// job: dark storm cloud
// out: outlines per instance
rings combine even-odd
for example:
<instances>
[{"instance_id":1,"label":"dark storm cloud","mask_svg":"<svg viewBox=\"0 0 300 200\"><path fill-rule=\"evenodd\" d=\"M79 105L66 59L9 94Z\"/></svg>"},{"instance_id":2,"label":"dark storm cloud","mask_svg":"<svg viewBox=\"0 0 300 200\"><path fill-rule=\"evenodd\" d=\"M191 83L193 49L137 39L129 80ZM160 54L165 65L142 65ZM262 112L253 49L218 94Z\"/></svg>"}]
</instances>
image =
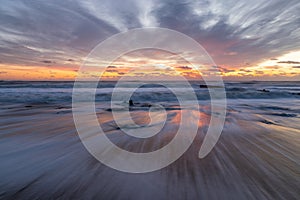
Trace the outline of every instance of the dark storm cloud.
<instances>
[{"instance_id":1,"label":"dark storm cloud","mask_svg":"<svg viewBox=\"0 0 300 200\"><path fill-rule=\"evenodd\" d=\"M49 1L17 0L2 0L0 10L0 59L5 63L15 64L38 65L41 60L49 60L59 64L71 57L81 60L100 42L113 34L133 28L141 27L154 26L169 28L182 32L192 37L205 47L219 65L237 65L256 62L266 57L273 58L289 51L300 49L296 43L300 40L300 33L299 29L300 19L298 12L300 8L300 0L294 0L287 1L279 0L266 1L258 0L249 1L243 0L239 1L231 0L225 1L221 0L184 1L168 0L164 1L118 0L114 1L102 0L77 1L73 0L53 0Z\"/></svg>"}]
</instances>

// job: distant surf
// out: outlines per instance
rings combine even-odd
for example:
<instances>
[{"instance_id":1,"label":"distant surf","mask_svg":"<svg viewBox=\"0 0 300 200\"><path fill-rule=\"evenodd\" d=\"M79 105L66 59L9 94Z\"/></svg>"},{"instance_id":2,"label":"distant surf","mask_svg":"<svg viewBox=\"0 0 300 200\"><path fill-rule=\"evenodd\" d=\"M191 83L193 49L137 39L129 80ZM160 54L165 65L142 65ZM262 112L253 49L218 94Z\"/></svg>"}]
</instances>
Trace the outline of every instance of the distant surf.
<instances>
[{"instance_id":1,"label":"distant surf","mask_svg":"<svg viewBox=\"0 0 300 200\"><path fill-rule=\"evenodd\" d=\"M32 82L22 81L0 81L0 102L5 103L5 102L16 103L70 103L72 99L72 94L73 82L40 82L36 81ZM286 99L300 99L300 82L227 82L225 85L226 95L227 99L277 99L281 98ZM148 84L141 87L134 93L135 100L139 102L162 102L173 103L177 102L176 96L168 89L162 86L157 81L157 85L154 81L153 84ZM96 94L96 101L110 101L112 92L116 83L116 82L100 82ZM193 81L191 84L199 100L209 100L210 98L207 88L199 87L205 83ZM129 88L135 85L128 82L124 88L124 92L126 92L126 88ZM178 83L178 90L180 90L180 83ZM176 87L176 82L173 83ZM181 90L184 92L185 88Z\"/></svg>"}]
</instances>

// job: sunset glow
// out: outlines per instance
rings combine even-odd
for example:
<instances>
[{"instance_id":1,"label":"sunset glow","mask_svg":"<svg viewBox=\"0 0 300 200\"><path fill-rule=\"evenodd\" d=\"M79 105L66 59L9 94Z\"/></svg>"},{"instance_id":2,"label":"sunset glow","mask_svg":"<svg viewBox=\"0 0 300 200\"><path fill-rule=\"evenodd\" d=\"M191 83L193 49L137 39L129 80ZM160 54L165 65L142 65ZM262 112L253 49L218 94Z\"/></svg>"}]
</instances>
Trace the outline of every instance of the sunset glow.
<instances>
[{"instance_id":1,"label":"sunset glow","mask_svg":"<svg viewBox=\"0 0 300 200\"><path fill-rule=\"evenodd\" d=\"M207 69L212 66L199 65L195 68L189 63L183 59L178 55L158 51L153 55L153 51L142 56L140 53L134 53L130 55L125 55L114 62L112 66L107 66L106 71L101 75L102 80L115 80L123 76L128 76L132 77L139 76L145 76L151 74L152 76L172 78L176 79L176 76L183 76L189 79L199 79L206 74ZM225 66L216 66L225 80L300 80L300 51L294 51L275 58L269 58L255 64L251 65L250 64L239 67ZM30 66L18 65L0 64L1 68L0 79L5 80L66 80L71 81L75 79L77 75L77 71L80 65L79 63L72 65L68 63L63 63L60 65L48 63L50 64L46 66L40 66L34 65ZM131 73L134 68L135 72ZM140 52L146 52L141 50Z\"/></svg>"}]
</instances>

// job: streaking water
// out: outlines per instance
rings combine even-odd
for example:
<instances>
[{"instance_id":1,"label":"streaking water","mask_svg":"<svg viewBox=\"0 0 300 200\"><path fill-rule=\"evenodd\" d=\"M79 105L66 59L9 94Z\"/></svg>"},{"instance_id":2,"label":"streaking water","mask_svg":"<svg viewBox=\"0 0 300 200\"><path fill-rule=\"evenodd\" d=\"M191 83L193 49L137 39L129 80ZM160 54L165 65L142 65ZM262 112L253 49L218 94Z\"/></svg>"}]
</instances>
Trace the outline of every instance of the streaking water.
<instances>
[{"instance_id":1,"label":"streaking water","mask_svg":"<svg viewBox=\"0 0 300 200\"><path fill-rule=\"evenodd\" d=\"M200 111L199 131L193 144L183 156L171 165L161 170L145 174L129 174L116 171L101 164L87 152L79 140L73 122L71 106L72 82L0 82L0 199L189 199L299 199L300 195L300 94L300 82L268 82L226 83L228 102L226 121L221 137L211 153L203 159L198 159L198 153L207 129L210 117L210 103L207 89L198 87L201 83L192 82L192 85L199 99ZM158 103L164 106L168 114L166 124L160 133L148 139L133 138L122 133L112 117L109 100L115 82L106 82L97 89L96 100L97 112L101 126L110 139L121 148L134 152L147 152L157 150L171 141L178 128L181 113L187 110L179 108L175 96L167 89L154 84L139 89L132 98L136 105L131 110L132 118L137 124L144 125L149 124L148 109L151 104ZM158 115L155 122L157 124L164 119ZM127 127L127 119L123 119L121 126ZM190 115L197 115L197 111L193 110ZM120 104L120 113L123 108Z\"/></svg>"}]
</instances>

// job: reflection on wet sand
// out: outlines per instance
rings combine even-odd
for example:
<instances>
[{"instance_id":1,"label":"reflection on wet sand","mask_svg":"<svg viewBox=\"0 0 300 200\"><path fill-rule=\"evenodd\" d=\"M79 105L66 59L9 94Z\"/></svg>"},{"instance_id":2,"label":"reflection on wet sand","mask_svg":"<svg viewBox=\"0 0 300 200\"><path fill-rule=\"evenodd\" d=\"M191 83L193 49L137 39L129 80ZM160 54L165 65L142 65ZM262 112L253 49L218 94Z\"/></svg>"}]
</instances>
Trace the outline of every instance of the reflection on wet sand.
<instances>
[{"instance_id":1,"label":"reflection on wet sand","mask_svg":"<svg viewBox=\"0 0 300 200\"><path fill-rule=\"evenodd\" d=\"M300 149L300 131L297 125L282 124L280 116L266 115L255 113L242 113L229 109L224 129L219 141L211 153L203 159L198 159L198 153L209 122L209 114L206 107L202 107L200 113L201 119L197 136L192 145L185 154L169 166L161 170L144 174L135 174L123 173L104 166L91 156L80 142L75 129L71 111L69 107L48 106L40 106L24 107L24 105L17 105L1 106L0 123L1 132L0 137L0 195L1 199L52 199L56 198L67 199L166 199L299 199ZM179 124L181 110L171 109L167 111L167 124L159 134L147 139L134 138L124 134L112 119L111 111L99 110L99 122L111 140L120 147L129 151L138 152L148 152L162 147L172 140ZM136 110L131 112L134 120L137 124L148 124L147 110ZM299 118L293 118L294 122L299 122ZM274 123L264 123L265 120Z\"/></svg>"}]
</instances>

